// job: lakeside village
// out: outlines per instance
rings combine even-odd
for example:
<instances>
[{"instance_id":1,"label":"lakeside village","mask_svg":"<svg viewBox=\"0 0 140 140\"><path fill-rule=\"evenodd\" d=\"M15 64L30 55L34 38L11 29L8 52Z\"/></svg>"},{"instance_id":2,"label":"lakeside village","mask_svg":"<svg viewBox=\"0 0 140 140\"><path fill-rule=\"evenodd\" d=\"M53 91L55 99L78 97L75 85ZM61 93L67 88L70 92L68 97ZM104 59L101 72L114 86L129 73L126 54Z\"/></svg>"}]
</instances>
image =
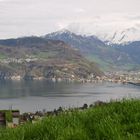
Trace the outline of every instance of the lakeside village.
<instances>
[{"instance_id":1,"label":"lakeside village","mask_svg":"<svg viewBox=\"0 0 140 140\"><path fill-rule=\"evenodd\" d=\"M96 76L93 74L91 74L87 77L89 78L75 78L74 74L69 77L63 77L65 78L59 77L55 77L55 76L51 78L39 77L35 77L29 76L26 78L19 76L21 75L16 75L8 77L4 77L4 75L1 71L0 74L0 80L11 80L15 81L28 80L41 80L39 81L44 80L54 82L72 82L89 83L97 83L106 82L121 83L123 84L132 83L130 84L134 83L139 84L140 82L140 71L134 71L128 72L121 71L117 72L107 72L102 76Z\"/></svg>"}]
</instances>

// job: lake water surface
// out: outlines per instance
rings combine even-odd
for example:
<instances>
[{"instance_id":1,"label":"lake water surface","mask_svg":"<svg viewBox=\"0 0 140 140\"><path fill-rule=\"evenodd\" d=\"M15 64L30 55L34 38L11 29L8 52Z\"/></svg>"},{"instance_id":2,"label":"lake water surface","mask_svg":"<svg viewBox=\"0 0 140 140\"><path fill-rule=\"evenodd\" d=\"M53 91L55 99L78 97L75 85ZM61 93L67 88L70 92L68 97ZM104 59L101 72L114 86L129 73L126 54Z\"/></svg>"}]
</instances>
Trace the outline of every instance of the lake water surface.
<instances>
[{"instance_id":1,"label":"lake water surface","mask_svg":"<svg viewBox=\"0 0 140 140\"><path fill-rule=\"evenodd\" d=\"M52 110L61 106L64 107L77 107L81 106L85 103L89 104L93 103L98 100L104 101L108 101L112 99L133 98L140 98L140 87L128 84L127 85L110 83L87 83L83 84L75 83L49 83L45 81L22 81L18 82L10 81L1 81L0 84L0 109L8 109L12 107L12 109L18 109L22 112L34 112L38 110L41 110L46 109L47 111Z\"/></svg>"}]
</instances>

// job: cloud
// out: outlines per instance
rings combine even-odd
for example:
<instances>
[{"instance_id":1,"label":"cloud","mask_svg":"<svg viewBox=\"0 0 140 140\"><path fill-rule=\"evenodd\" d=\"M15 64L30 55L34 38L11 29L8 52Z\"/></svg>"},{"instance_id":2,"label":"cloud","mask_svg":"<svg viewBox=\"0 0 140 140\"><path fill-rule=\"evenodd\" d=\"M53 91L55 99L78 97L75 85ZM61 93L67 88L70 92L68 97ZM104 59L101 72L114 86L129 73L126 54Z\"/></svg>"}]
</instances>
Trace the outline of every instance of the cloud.
<instances>
[{"instance_id":1,"label":"cloud","mask_svg":"<svg viewBox=\"0 0 140 140\"><path fill-rule=\"evenodd\" d=\"M63 0L49 0L0 0L0 38L5 38L21 36L26 34L27 35L35 34L37 35L46 34L46 33L68 27L73 30L77 30L85 33L92 32L92 33L103 30L104 31L118 30L123 28L128 27L134 26L140 22L140 10L139 6L140 4L140 0L87 0L89 1L83 0L73 0L69 1Z\"/></svg>"},{"instance_id":2,"label":"cloud","mask_svg":"<svg viewBox=\"0 0 140 140\"><path fill-rule=\"evenodd\" d=\"M140 22L140 15L134 15L132 16L128 16L127 18L131 20L139 20Z\"/></svg>"},{"instance_id":3,"label":"cloud","mask_svg":"<svg viewBox=\"0 0 140 140\"><path fill-rule=\"evenodd\" d=\"M83 13L87 10L81 8L77 8L76 7L75 12L79 13Z\"/></svg>"}]
</instances>

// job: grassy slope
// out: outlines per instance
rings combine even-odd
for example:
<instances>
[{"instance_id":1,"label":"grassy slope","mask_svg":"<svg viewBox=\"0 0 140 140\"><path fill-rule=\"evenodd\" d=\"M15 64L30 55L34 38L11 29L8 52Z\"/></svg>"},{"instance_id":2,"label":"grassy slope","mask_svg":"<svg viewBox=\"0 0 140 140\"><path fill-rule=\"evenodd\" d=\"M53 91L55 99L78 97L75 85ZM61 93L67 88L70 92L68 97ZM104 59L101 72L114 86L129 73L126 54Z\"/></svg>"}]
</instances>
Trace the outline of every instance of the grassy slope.
<instances>
[{"instance_id":1,"label":"grassy slope","mask_svg":"<svg viewBox=\"0 0 140 140\"><path fill-rule=\"evenodd\" d=\"M74 111L70 113L70 112L65 113L58 116L49 117L43 120L43 121L33 125L31 124L26 125L15 129L2 130L2 132L0 135L0 139L5 140L60 140L135 140L140 139L140 101L138 100L127 100L119 102L111 103L110 103L104 106L99 106L95 108L91 108L81 112L82 111Z\"/></svg>"},{"instance_id":2,"label":"grassy slope","mask_svg":"<svg viewBox=\"0 0 140 140\"><path fill-rule=\"evenodd\" d=\"M110 66L111 68L111 64L110 64L106 62L101 60L102 59L98 57L100 56L94 55L90 55L86 56L87 59L92 62L92 61L96 62L97 66L98 64L100 68L102 71L107 71L111 69Z\"/></svg>"}]
</instances>

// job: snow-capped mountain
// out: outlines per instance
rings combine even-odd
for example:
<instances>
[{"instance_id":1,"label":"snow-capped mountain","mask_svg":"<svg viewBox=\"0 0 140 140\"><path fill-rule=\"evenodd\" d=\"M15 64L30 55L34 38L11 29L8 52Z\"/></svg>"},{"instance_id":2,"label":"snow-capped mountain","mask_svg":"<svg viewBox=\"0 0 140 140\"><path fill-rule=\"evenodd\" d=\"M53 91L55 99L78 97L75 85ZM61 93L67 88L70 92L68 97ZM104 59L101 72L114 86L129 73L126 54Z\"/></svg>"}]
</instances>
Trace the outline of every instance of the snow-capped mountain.
<instances>
[{"instance_id":1,"label":"snow-capped mountain","mask_svg":"<svg viewBox=\"0 0 140 140\"><path fill-rule=\"evenodd\" d=\"M102 40L108 43L119 44L126 44L130 42L139 41L140 39L140 29L132 28L128 28L128 29L116 31L109 34L110 33L106 34L103 33L101 34L96 35Z\"/></svg>"},{"instance_id":2,"label":"snow-capped mountain","mask_svg":"<svg viewBox=\"0 0 140 140\"><path fill-rule=\"evenodd\" d=\"M106 45L106 44L95 36L89 36L76 34L68 30L64 29L62 30L48 34L44 36L44 37L48 39L61 40L65 42L70 45L70 46L74 48L79 49L84 53L88 53L92 50L95 50L96 48L96 52L98 49L98 51L100 50L99 46L102 47L100 46L105 47Z\"/></svg>"},{"instance_id":3,"label":"snow-capped mountain","mask_svg":"<svg viewBox=\"0 0 140 140\"><path fill-rule=\"evenodd\" d=\"M94 35L95 36L101 40L109 44L127 44L128 42L139 41L140 41L140 24L136 23L138 24L126 25L128 24L120 25L121 24L115 25L111 25L103 26L96 24L93 23L89 25L83 25L79 23L78 25L76 24L72 24L72 25L67 27L67 29L77 34L77 33L80 34L88 36Z\"/></svg>"}]
</instances>

